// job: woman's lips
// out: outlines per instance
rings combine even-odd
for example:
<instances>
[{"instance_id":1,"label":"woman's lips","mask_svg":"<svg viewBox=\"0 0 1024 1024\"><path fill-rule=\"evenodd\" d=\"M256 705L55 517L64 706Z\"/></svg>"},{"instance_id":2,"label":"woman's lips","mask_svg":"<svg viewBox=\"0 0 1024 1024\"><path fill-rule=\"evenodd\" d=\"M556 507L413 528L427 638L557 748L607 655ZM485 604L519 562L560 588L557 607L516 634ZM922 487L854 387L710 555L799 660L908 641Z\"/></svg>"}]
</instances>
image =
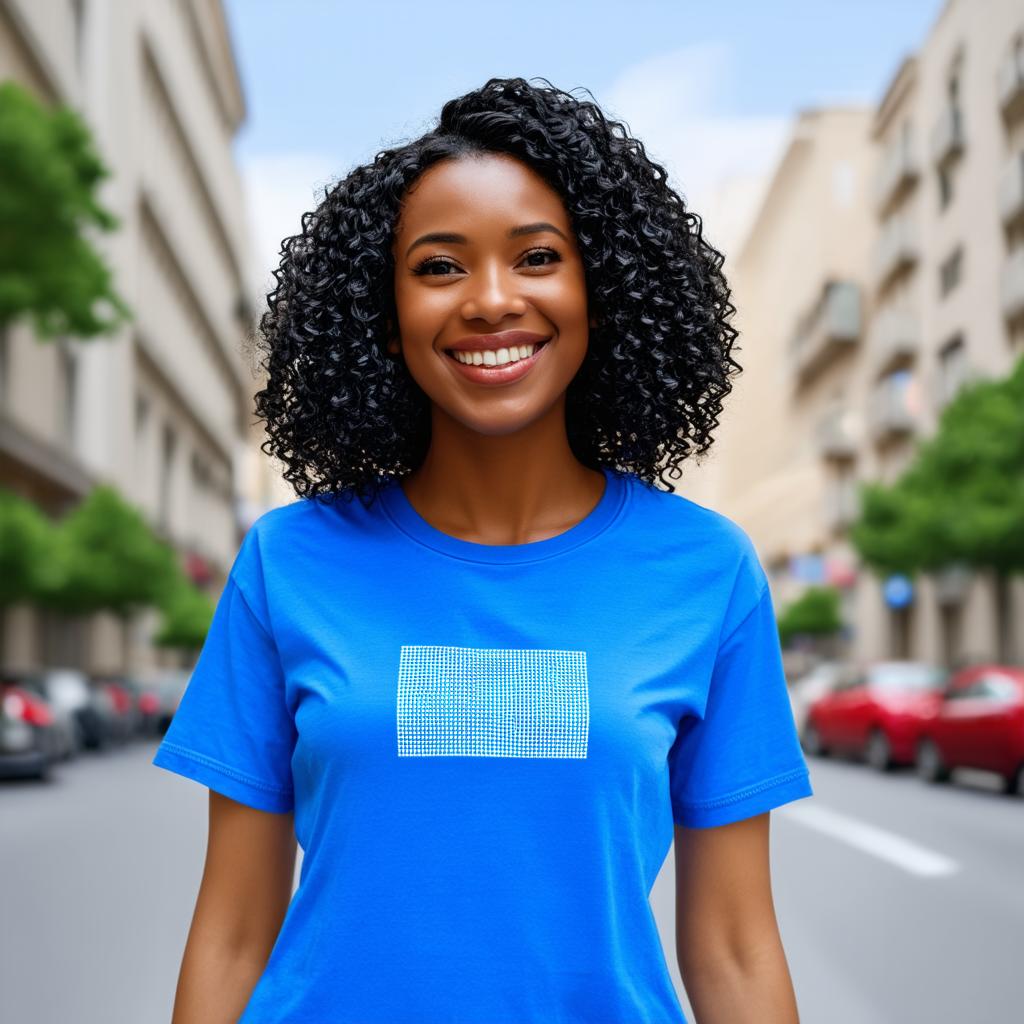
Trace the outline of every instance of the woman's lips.
<instances>
[{"instance_id":1,"label":"woman's lips","mask_svg":"<svg viewBox=\"0 0 1024 1024\"><path fill-rule=\"evenodd\" d=\"M453 366L455 370L474 383L489 385L501 385L517 381L528 373L550 344L550 339L539 345L532 356L502 366L472 365L460 362L451 353L445 352L445 357Z\"/></svg>"}]
</instances>

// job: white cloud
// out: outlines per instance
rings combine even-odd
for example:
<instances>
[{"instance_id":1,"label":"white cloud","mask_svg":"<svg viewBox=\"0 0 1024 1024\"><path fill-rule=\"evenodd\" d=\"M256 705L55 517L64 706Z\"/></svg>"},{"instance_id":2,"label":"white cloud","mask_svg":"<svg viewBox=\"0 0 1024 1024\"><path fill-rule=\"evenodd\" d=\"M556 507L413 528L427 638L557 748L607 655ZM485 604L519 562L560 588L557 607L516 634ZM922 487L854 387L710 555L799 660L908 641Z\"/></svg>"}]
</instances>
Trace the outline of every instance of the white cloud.
<instances>
[{"instance_id":1,"label":"white cloud","mask_svg":"<svg viewBox=\"0 0 1024 1024\"><path fill-rule=\"evenodd\" d=\"M716 112L728 107L735 78L732 52L725 44L699 43L653 57L624 71L600 99L602 108L612 117L626 121L631 133L642 140L649 155L667 169L670 183L684 196L689 208L700 215L710 241L728 254L734 254L743 241L776 162L780 158L792 123L789 117L742 116Z\"/></svg>"},{"instance_id":2,"label":"white cloud","mask_svg":"<svg viewBox=\"0 0 1024 1024\"><path fill-rule=\"evenodd\" d=\"M626 121L632 134L642 139L650 156L666 167L671 183L701 217L708 237L717 248L734 256L751 222L775 163L780 158L792 121L787 117L752 117L717 112L728 107L735 80L732 49L720 43L699 43L661 54L626 69L597 98L608 115ZM253 286L260 304L273 283L271 272L278 264L281 240L300 231L302 213L315 207L325 186L347 170L337 159L314 151L247 158L241 167L255 242Z\"/></svg>"}]
</instances>

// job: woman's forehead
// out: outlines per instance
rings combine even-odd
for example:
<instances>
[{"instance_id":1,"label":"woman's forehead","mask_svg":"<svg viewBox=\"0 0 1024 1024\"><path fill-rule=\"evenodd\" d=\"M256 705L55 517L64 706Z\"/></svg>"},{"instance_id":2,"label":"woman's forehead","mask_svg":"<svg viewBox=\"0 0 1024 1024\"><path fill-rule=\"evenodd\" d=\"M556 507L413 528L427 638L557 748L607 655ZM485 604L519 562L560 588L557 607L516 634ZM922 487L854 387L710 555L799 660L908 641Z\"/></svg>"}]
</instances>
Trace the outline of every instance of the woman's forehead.
<instances>
[{"instance_id":1,"label":"woman's forehead","mask_svg":"<svg viewBox=\"0 0 1024 1024\"><path fill-rule=\"evenodd\" d=\"M560 196L533 170L514 158L499 153L442 161L428 169L409 190L404 200L395 235L432 230L449 230L469 235L475 230L517 226L528 222L547 221L564 231L568 229L568 218Z\"/></svg>"}]
</instances>

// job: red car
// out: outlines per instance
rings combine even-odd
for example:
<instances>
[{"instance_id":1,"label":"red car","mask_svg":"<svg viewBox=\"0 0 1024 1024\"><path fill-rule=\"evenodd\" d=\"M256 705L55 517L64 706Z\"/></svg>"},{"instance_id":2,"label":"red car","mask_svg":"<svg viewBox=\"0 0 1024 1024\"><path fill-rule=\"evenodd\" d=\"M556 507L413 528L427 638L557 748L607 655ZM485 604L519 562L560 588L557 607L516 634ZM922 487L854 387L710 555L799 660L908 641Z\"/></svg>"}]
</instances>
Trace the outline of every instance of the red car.
<instances>
[{"instance_id":1,"label":"red car","mask_svg":"<svg viewBox=\"0 0 1024 1024\"><path fill-rule=\"evenodd\" d=\"M915 759L917 773L928 782L947 781L953 768L968 767L992 772L1002 777L1004 793L1024 796L1024 667L995 664L986 664L963 669L954 676L943 698L922 721Z\"/></svg>"},{"instance_id":2,"label":"red car","mask_svg":"<svg viewBox=\"0 0 1024 1024\"><path fill-rule=\"evenodd\" d=\"M851 666L841 674L831 689L809 705L800 743L808 754L819 756L833 752L861 757L880 772L895 766L915 764L924 722L930 721L941 704L949 672L931 663L905 660L890 660Z\"/></svg>"}]
</instances>

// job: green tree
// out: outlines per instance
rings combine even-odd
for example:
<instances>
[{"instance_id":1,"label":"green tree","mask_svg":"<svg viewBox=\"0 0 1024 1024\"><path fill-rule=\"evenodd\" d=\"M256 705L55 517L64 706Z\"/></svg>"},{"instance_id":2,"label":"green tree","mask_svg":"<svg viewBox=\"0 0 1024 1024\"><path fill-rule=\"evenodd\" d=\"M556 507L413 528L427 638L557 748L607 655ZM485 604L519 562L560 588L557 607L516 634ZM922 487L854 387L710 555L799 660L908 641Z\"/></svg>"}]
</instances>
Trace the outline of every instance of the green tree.
<instances>
[{"instance_id":1,"label":"green tree","mask_svg":"<svg viewBox=\"0 0 1024 1024\"><path fill-rule=\"evenodd\" d=\"M781 646L787 647L796 636L811 636L818 637L835 635L842 627L839 592L833 587L810 586L797 598L784 608L778 619L778 626Z\"/></svg>"},{"instance_id":2,"label":"green tree","mask_svg":"<svg viewBox=\"0 0 1024 1024\"><path fill-rule=\"evenodd\" d=\"M1011 655L1010 577L1024 571L1024 357L1005 379L977 379L966 385L942 412L936 433L919 445L913 462L892 486L870 483L861 487L861 520L850 529L850 539L866 563L879 572L937 572L958 562L992 574L996 588L1000 657L1007 661Z\"/></svg>"},{"instance_id":3,"label":"green tree","mask_svg":"<svg viewBox=\"0 0 1024 1024\"><path fill-rule=\"evenodd\" d=\"M20 602L33 600L45 578L45 569L53 543L54 526L34 503L7 488L0 488L0 608Z\"/></svg>"},{"instance_id":4,"label":"green tree","mask_svg":"<svg viewBox=\"0 0 1024 1024\"><path fill-rule=\"evenodd\" d=\"M89 131L77 113L65 107L47 110L16 82L0 82L0 333L17 317L29 316L38 336L48 339L61 334L89 337L112 332L131 315L128 307L115 291L110 271L89 240L89 230L112 231L119 223L96 199L97 185L110 174L95 151Z\"/></svg>"},{"instance_id":5,"label":"green tree","mask_svg":"<svg viewBox=\"0 0 1024 1024\"><path fill-rule=\"evenodd\" d=\"M171 590L166 596L162 604L163 618L161 627L153 640L158 646L173 647L190 651L198 650L202 646L210 626L214 612L214 604L208 595L187 581Z\"/></svg>"},{"instance_id":6,"label":"green tree","mask_svg":"<svg viewBox=\"0 0 1024 1024\"><path fill-rule=\"evenodd\" d=\"M181 582L182 574L174 549L155 536L142 514L109 484L102 484L95 487L86 498L59 523L55 538L53 568L47 584L37 595L41 603L75 615L106 609L124 617L143 606L160 605L165 596Z\"/></svg>"}]
</instances>

